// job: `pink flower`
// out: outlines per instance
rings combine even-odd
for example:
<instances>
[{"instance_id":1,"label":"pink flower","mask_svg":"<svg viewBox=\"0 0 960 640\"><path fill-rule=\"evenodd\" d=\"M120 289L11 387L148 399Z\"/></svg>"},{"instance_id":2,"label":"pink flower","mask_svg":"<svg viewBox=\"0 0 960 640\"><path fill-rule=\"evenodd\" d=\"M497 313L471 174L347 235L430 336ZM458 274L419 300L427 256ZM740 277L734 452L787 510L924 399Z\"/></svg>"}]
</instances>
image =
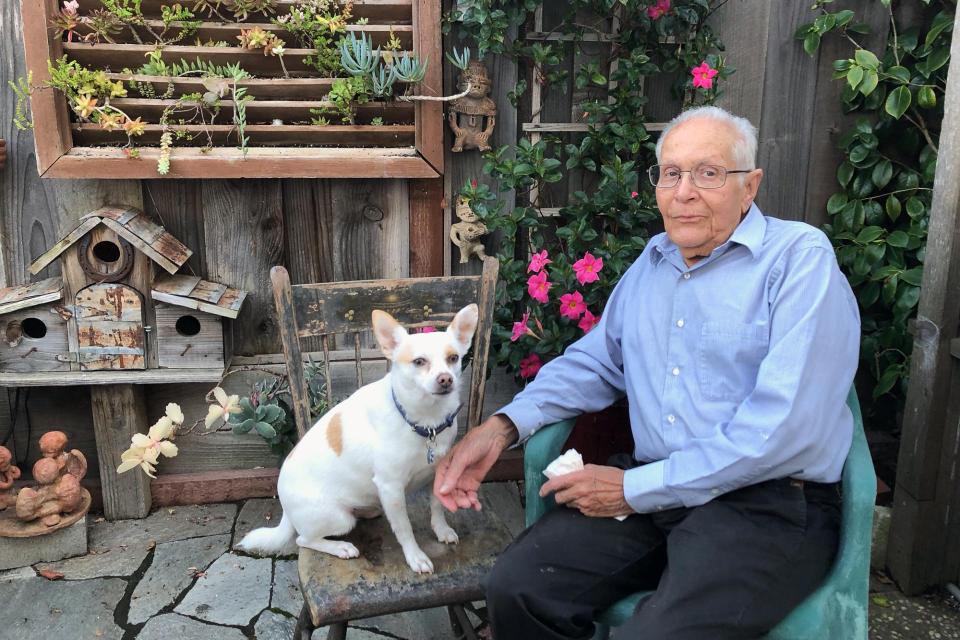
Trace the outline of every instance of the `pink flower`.
<instances>
[{"instance_id":1,"label":"pink flower","mask_svg":"<svg viewBox=\"0 0 960 640\"><path fill-rule=\"evenodd\" d=\"M638 193L637 191L632 191L631 193L631 197L633 198L637 198L639 194Z\"/></svg>"},{"instance_id":2,"label":"pink flower","mask_svg":"<svg viewBox=\"0 0 960 640\"><path fill-rule=\"evenodd\" d=\"M561 316L566 317L572 320L578 320L586 309L586 306L583 301L583 297L580 292L576 291L575 292L562 295L560 299L560 312Z\"/></svg>"},{"instance_id":3,"label":"pink flower","mask_svg":"<svg viewBox=\"0 0 960 640\"><path fill-rule=\"evenodd\" d=\"M513 324L513 331L511 337L511 342L515 342L530 331L527 325L529 319L530 313L526 311L523 315L521 320Z\"/></svg>"},{"instance_id":4,"label":"pink flower","mask_svg":"<svg viewBox=\"0 0 960 640\"><path fill-rule=\"evenodd\" d=\"M589 310L585 310L583 316L578 325L578 327L587 333L599 322L600 318L599 316L594 316Z\"/></svg>"},{"instance_id":5,"label":"pink flower","mask_svg":"<svg viewBox=\"0 0 960 640\"><path fill-rule=\"evenodd\" d=\"M79 2L76 0L68 0L63 3L63 13L67 15L74 16L77 14L79 7Z\"/></svg>"},{"instance_id":6,"label":"pink flower","mask_svg":"<svg viewBox=\"0 0 960 640\"><path fill-rule=\"evenodd\" d=\"M527 269L527 272L531 272L538 273L548 264L553 262L547 258L547 251L544 250L540 252L533 254Z\"/></svg>"},{"instance_id":7,"label":"pink flower","mask_svg":"<svg viewBox=\"0 0 960 640\"><path fill-rule=\"evenodd\" d=\"M538 355L534 353L530 353L528 356L520 361L520 375L525 379L527 379L535 377L543 365L541 360Z\"/></svg>"},{"instance_id":8,"label":"pink flower","mask_svg":"<svg viewBox=\"0 0 960 640\"><path fill-rule=\"evenodd\" d=\"M597 258L588 252L586 252L583 258L574 263L573 268L577 276L578 281L582 284L591 283L599 280L598 274L603 267L603 262L602 258Z\"/></svg>"},{"instance_id":9,"label":"pink flower","mask_svg":"<svg viewBox=\"0 0 960 640\"><path fill-rule=\"evenodd\" d=\"M528 286L528 292L531 297L539 302L544 303L548 302L548 289L554 285L547 280L547 275L546 271L542 271L529 278L527 282Z\"/></svg>"},{"instance_id":10,"label":"pink flower","mask_svg":"<svg viewBox=\"0 0 960 640\"><path fill-rule=\"evenodd\" d=\"M670 8L670 0L658 0L655 5L647 8L647 16L653 20L658 19L667 13Z\"/></svg>"},{"instance_id":11,"label":"pink flower","mask_svg":"<svg viewBox=\"0 0 960 640\"><path fill-rule=\"evenodd\" d=\"M471 179L471 187L475 189L477 188L478 184L477 180L475 179Z\"/></svg>"},{"instance_id":12,"label":"pink flower","mask_svg":"<svg viewBox=\"0 0 960 640\"><path fill-rule=\"evenodd\" d=\"M704 61L701 65L692 69L691 72L693 79L692 83L695 88L700 87L706 89L711 89L713 85L713 78L718 74L717 70L710 67L707 62Z\"/></svg>"}]
</instances>

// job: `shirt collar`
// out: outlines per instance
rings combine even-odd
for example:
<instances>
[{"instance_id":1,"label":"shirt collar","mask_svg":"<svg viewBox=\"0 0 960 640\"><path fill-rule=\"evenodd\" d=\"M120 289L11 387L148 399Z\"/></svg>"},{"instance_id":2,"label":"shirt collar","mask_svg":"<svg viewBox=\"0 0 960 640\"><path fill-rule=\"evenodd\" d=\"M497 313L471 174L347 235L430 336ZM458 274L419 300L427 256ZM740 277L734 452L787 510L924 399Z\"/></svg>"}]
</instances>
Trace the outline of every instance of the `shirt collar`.
<instances>
[{"instance_id":1,"label":"shirt collar","mask_svg":"<svg viewBox=\"0 0 960 640\"><path fill-rule=\"evenodd\" d=\"M761 249L766 228L766 219L760 210L754 202L729 239L723 246L732 242L745 246L754 258L758 256ZM667 254L676 253L680 249L669 238L666 233L661 233L651 241L652 248L650 254L650 259L655 265L660 263Z\"/></svg>"}]
</instances>

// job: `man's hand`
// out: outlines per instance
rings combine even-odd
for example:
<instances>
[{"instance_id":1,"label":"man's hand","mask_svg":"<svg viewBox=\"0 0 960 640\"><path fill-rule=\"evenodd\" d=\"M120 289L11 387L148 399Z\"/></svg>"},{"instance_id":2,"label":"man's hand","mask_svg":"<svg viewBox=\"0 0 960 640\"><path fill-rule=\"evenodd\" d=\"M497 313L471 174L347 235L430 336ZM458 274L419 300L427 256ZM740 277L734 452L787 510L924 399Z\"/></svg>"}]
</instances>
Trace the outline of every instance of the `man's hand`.
<instances>
[{"instance_id":1,"label":"man's hand","mask_svg":"<svg viewBox=\"0 0 960 640\"><path fill-rule=\"evenodd\" d=\"M434 493L444 507L451 511L455 511L459 508L481 509L477 492L483 479L504 449L518 439L518 433L512 422L505 415L497 414L489 418L478 426L468 431L465 437L452 448L438 463L434 483Z\"/></svg>"},{"instance_id":2,"label":"man's hand","mask_svg":"<svg viewBox=\"0 0 960 640\"><path fill-rule=\"evenodd\" d=\"M633 510L626 501L623 494L623 484L624 470L614 467L593 465L589 464L581 470L555 477L547 482L541 487L540 496L544 497L554 492L556 502L579 510L585 515L593 517L611 517L632 514Z\"/></svg>"}]
</instances>

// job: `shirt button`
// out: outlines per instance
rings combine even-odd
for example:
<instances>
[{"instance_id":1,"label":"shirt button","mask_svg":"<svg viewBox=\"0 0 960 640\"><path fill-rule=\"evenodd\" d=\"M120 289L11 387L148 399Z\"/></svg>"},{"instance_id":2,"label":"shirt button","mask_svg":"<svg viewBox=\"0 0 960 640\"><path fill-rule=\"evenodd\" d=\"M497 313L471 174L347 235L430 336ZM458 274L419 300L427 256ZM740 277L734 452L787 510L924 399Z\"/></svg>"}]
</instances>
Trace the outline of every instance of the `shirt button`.
<instances>
[{"instance_id":1,"label":"shirt button","mask_svg":"<svg viewBox=\"0 0 960 640\"><path fill-rule=\"evenodd\" d=\"M679 319L676 323L676 326L681 328L683 327L685 323L683 319Z\"/></svg>"},{"instance_id":2,"label":"shirt button","mask_svg":"<svg viewBox=\"0 0 960 640\"><path fill-rule=\"evenodd\" d=\"M667 416L667 421L672 424L673 423L675 422L676 418L673 414L671 414Z\"/></svg>"},{"instance_id":3,"label":"shirt button","mask_svg":"<svg viewBox=\"0 0 960 640\"><path fill-rule=\"evenodd\" d=\"M691 276L689 272L686 272L685 274L684 272L682 277L685 279L689 279Z\"/></svg>"},{"instance_id":4,"label":"shirt button","mask_svg":"<svg viewBox=\"0 0 960 640\"><path fill-rule=\"evenodd\" d=\"M679 376L680 372L680 370L678 367L674 367L672 370L672 374L675 376Z\"/></svg>"}]
</instances>

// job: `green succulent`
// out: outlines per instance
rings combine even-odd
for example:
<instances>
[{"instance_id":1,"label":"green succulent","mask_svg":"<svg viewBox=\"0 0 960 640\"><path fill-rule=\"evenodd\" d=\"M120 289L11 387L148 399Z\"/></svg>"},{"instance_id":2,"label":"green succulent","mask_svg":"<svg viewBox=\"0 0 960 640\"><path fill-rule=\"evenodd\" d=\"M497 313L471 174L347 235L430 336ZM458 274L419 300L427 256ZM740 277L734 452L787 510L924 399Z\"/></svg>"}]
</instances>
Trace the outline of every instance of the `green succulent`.
<instances>
[{"instance_id":1,"label":"green succulent","mask_svg":"<svg viewBox=\"0 0 960 640\"><path fill-rule=\"evenodd\" d=\"M341 65L350 75L359 76L371 74L380 62L380 48L373 50L372 38L362 31L359 39L354 32L350 32L349 37L343 38L340 43Z\"/></svg>"}]
</instances>

